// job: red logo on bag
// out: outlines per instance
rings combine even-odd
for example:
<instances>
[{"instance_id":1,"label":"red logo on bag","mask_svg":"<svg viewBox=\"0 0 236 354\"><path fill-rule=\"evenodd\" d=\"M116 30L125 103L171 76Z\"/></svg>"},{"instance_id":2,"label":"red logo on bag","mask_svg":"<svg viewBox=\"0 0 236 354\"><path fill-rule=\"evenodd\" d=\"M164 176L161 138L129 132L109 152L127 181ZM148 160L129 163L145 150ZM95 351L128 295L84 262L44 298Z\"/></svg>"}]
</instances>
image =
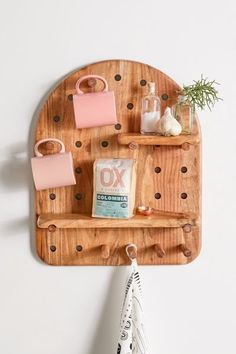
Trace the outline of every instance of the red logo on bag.
<instances>
[{"instance_id":1,"label":"red logo on bag","mask_svg":"<svg viewBox=\"0 0 236 354\"><path fill-rule=\"evenodd\" d=\"M117 168L112 168L114 169L108 168L102 168L100 172L100 178L101 184L105 187L117 187L119 186L124 188L125 186L124 182L122 179L123 175L124 177L125 169L118 170Z\"/></svg>"}]
</instances>

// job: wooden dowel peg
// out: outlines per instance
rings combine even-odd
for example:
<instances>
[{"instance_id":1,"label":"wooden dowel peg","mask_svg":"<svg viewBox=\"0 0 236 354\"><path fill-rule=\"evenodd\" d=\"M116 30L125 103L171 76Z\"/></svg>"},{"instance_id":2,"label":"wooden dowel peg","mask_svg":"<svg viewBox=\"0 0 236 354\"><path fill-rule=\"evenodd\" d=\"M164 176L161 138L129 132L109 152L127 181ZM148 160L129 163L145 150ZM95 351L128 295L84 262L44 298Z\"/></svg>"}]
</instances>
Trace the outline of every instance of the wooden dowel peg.
<instances>
[{"instance_id":1,"label":"wooden dowel peg","mask_svg":"<svg viewBox=\"0 0 236 354\"><path fill-rule=\"evenodd\" d=\"M96 86L97 82L98 81L94 78L90 78L87 82L87 83L90 88L94 88L92 87Z\"/></svg>"},{"instance_id":2,"label":"wooden dowel peg","mask_svg":"<svg viewBox=\"0 0 236 354\"><path fill-rule=\"evenodd\" d=\"M192 256L192 251L188 248L187 247L185 244L180 244L179 247L181 251L184 255L186 258L187 256L187 258Z\"/></svg>"},{"instance_id":3,"label":"wooden dowel peg","mask_svg":"<svg viewBox=\"0 0 236 354\"><path fill-rule=\"evenodd\" d=\"M48 231L51 232L55 232L57 229L56 225L52 224L48 226Z\"/></svg>"},{"instance_id":4,"label":"wooden dowel peg","mask_svg":"<svg viewBox=\"0 0 236 354\"><path fill-rule=\"evenodd\" d=\"M102 246L101 244L101 257L105 259L108 259L110 256L110 250L108 245L103 244Z\"/></svg>"},{"instance_id":5,"label":"wooden dowel peg","mask_svg":"<svg viewBox=\"0 0 236 354\"><path fill-rule=\"evenodd\" d=\"M153 245L153 248L159 258L163 258L166 254L165 250L163 249L159 243L157 243Z\"/></svg>"},{"instance_id":6,"label":"wooden dowel peg","mask_svg":"<svg viewBox=\"0 0 236 354\"><path fill-rule=\"evenodd\" d=\"M50 141L48 141L45 145L48 150L53 150L55 146L54 142Z\"/></svg>"},{"instance_id":7,"label":"wooden dowel peg","mask_svg":"<svg viewBox=\"0 0 236 354\"><path fill-rule=\"evenodd\" d=\"M138 144L136 142L132 142L130 143L129 144L129 148L132 150L138 149Z\"/></svg>"},{"instance_id":8,"label":"wooden dowel peg","mask_svg":"<svg viewBox=\"0 0 236 354\"><path fill-rule=\"evenodd\" d=\"M190 148L190 144L186 142L184 143L183 143L181 147L182 147L183 150L188 151Z\"/></svg>"},{"instance_id":9,"label":"wooden dowel peg","mask_svg":"<svg viewBox=\"0 0 236 354\"><path fill-rule=\"evenodd\" d=\"M132 260L137 258L137 246L134 244L128 244L126 247L126 252L128 257Z\"/></svg>"},{"instance_id":10,"label":"wooden dowel peg","mask_svg":"<svg viewBox=\"0 0 236 354\"><path fill-rule=\"evenodd\" d=\"M183 231L186 233L190 233L192 230L192 225L190 224L185 224L183 227Z\"/></svg>"}]
</instances>

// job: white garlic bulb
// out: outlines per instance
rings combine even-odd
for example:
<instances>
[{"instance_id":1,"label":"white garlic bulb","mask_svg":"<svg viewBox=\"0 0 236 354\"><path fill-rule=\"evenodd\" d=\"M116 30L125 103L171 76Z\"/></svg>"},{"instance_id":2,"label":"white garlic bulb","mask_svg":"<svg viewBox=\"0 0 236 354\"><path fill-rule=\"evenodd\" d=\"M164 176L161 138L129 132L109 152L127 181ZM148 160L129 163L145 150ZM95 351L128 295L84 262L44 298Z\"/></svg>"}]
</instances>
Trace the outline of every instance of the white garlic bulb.
<instances>
[{"instance_id":1,"label":"white garlic bulb","mask_svg":"<svg viewBox=\"0 0 236 354\"><path fill-rule=\"evenodd\" d=\"M171 111L170 107L167 107L165 110L164 114L160 119L157 124L157 130L159 134L166 136L176 136L181 134L182 128L179 122L175 119L171 113Z\"/></svg>"}]
</instances>

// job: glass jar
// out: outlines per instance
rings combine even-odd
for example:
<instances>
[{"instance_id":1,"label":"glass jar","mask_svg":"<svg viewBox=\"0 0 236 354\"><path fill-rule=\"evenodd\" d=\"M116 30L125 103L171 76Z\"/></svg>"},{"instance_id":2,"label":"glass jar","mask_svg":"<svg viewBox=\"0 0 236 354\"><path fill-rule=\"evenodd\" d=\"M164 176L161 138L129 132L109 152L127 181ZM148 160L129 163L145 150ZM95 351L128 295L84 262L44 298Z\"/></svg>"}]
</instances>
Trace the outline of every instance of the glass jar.
<instances>
[{"instance_id":1,"label":"glass jar","mask_svg":"<svg viewBox=\"0 0 236 354\"><path fill-rule=\"evenodd\" d=\"M172 108L172 114L181 125L182 127L182 134L191 134L192 132L193 121L194 115L194 110L192 105L187 101L185 96L183 95L179 95L178 98L177 102Z\"/></svg>"},{"instance_id":2,"label":"glass jar","mask_svg":"<svg viewBox=\"0 0 236 354\"><path fill-rule=\"evenodd\" d=\"M142 99L141 116L141 126L140 130L141 134L144 134L153 135L157 134L157 122L159 121L160 117L160 99L156 94L156 86L154 82L149 82L148 85L148 95L146 96Z\"/></svg>"}]
</instances>

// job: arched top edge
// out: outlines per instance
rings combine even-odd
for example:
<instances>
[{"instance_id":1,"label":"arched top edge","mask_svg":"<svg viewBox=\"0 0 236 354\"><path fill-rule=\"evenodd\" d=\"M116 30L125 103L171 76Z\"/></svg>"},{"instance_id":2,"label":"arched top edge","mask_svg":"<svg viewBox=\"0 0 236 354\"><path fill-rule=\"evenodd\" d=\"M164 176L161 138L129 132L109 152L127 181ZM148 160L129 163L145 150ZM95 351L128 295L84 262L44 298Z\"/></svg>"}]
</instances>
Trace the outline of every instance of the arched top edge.
<instances>
[{"instance_id":1,"label":"arched top edge","mask_svg":"<svg viewBox=\"0 0 236 354\"><path fill-rule=\"evenodd\" d=\"M45 95L43 100L42 100L38 110L39 114L38 113L38 118L39 118L42 110L47 101L54 92L58 90L58 89L63 83L64 82L68 80L79 72L88 70L88 69L96 66L97 65L108 64L117 63L115 64L128 63L138 65L146 67L151 70L157 72L171 84L178 89L181 89L181 86L175 82L172 78L159 69L149 64L137 61L126 59L108 59L106 60L101 60L97 62L93 62L86 65L83 65L75 69L64 75L59 79L51 87Z\"/></svg>"},{"instance_id":2,"label":"arched top edge","mask_svg":"<svg viewBox=\"0 0 236 354\"><path fill-rule=\"evenodd\" d=\"M134 60L128 59L104 59L106 60L101 60L96 62L92 62L86 65L83 65L73 70L67 74L60 80L58 85L63 81L67 79L71 76L75 74L76 74L76 72L83 70L85 70L90 67L99 64L112 63L117 63L122 62L127 63L131 63L145 66L150 69L158 72L172 82L173 84L181 89L181 84L180 86L177 82L164 72L158 68L155 67L150 64Z\"/></svg>"},{"instance_id":3,"label":"arched top edge","mask_svg":"<svg viewBox=\"0 0 236 354\"><path fill-rule=\"evenodd\" d=\"M57 91L62 89L65 94L65 87L67 87L66 91L68 96L74 94L74 90L70 87L68 87L68 82L70 83L69 86L71 86L71 82L78 79L80 75L75 75L81 72L81 76L94 70L92 69L98 66L98 68L104 64L105 68L107 63L107 69L108 77L112 68L112 63L115 69L120 65L122 72L122 65L124 66L130 64L130 67L135 66L140 68L140 72L146 68L149 73L155 74L159 77L162 82L166 80L168 87L172 87L171 90L176 92L181 88L173 79L163 72L157 68L149 64L144 63L137 61L126 59L107 59L81 66L70 72L66 75L62 76L48 91L41 103L38 109L38 112L35 124L44 113L43 113L45 106L50 99ZM198 116L195 116L197 123L197 129L200 133L200 126Z\"/></svg>"}]
</instances>

